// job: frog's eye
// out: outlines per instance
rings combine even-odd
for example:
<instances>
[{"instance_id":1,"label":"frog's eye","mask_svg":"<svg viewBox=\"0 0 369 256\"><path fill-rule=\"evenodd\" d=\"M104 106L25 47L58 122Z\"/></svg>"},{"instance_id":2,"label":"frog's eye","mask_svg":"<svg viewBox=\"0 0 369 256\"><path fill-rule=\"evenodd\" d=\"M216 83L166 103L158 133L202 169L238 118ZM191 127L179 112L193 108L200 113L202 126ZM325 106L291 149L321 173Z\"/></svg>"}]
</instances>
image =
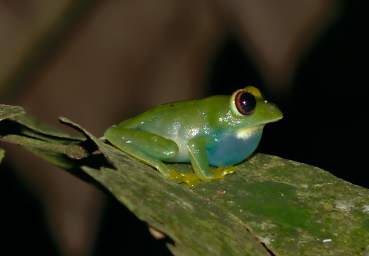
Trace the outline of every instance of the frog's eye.
<instances>
[{"instance_id":1,"label":"frog's eye","mask_svg":"<svg viewBox=\"0 0 369 256\"><path fill-rule=\"evenodd\" d=\"M234 97L234 104L238 113L241 115L250 115L254 110L256 106L256 99L254 95L252 93L245 90L239 90L235 92Z\"/></svg>"}]
</instances>

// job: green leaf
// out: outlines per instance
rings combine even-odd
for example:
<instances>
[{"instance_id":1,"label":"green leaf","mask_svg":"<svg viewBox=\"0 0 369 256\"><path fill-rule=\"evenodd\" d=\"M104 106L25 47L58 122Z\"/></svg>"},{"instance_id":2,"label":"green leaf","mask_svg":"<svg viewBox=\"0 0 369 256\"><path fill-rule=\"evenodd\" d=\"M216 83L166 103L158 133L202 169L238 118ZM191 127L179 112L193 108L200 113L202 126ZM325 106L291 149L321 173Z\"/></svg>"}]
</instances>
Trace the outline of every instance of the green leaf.
<instances>
[{"instance_id":1,"label":"green leaf","mask_svg":"<svg viewBox=\"0 0 369 256\"><path fill-rule=\"evenodd\" d=\"M78 160L85 158L90 154L79 144L82 144L84 139L80 137L70 135L51 126L43 123L32 117L26 116L24 111L21 107L4 105L0 105L0 139L5 142L21 145L35 154L55 165L65 169L75 168L77 164Z\"/></svg>"},{"instance_id":2,"label":"green leaf","mask_svg":"<svg viewBox=\"0 0 369 256\"><path fill-rule=\"evenodd\" d=\"M5 155L5 151L4 150L0 148L0 164Z\"/></svg>"},{"instance_id":3,"label":"green leaf","mask_svg":"<svg viewBox=\"0 0 369 256\"><path fill-rule=\"evenodd\" d=\"M199 184L193 188L164 179L157 171L141 162L136 160L94 136L78 125L62 117L61 122L68 125L82 133L85 138L72 137L54 130L38 122L25 121L21 118L11 118L0 122L0 129L8 131L0 138L4 141L21 145L55 165L76 171L80 168L107 189L139 218L171 238L170 250L176 255L339 255L365 255L369 253L369 190L354 185L337 178L325 171L315 167L269 155L258 154L236 167L236 172L219 181ZM176 164L172 167L185 171L191 171L191 166Z\"/></svg>"},{"instance_id":4,"label":"green leaf","mask_svg":"<svg viewBox=\"0 0 369 256\"><path fill-rule=\"evenodd\" d=\"M39 138L44 140L60 142L66 142L66 143L75 141L76 142L80 142L83 138L76 136L71 135L60 130L50 125L44 123L33 117L28 116L24 115L18 115L9 119L13 121L22 126L22 133L29 136Z\"/></svg>"},{"instance_id":5,"label":"green leaf","mask_svg":"<svg viewBox=\"0 0 369 256\"><path fill-rule=\"evenodd\" d=\"M12 106L8 105L0 104L0 121L4 120L5 119L15 117L21 115L25 113L22 107L16 106Z\"/></svg>"},{"instance_id":6,"label":"green leaf","mask_svg":"<svg viewBox=\"0 0 369 256\"><path fill-rule=\"evenodd\" d=\"M123 153L97 139L82 128L66 119L61 120L78 129L95 142L98 148L115 167L95 169L87 167L82 168L103 185L121 202L125 205L141 219L170 236L176 244L169 247L177 255L270 255L271 252L277 255L361 255L368 251L369 231L369 191L339 179L321 169L273 156L258 154L237 167L237 173L227 176L223 181L204 183L192 188L163 179L158 172L148 166L129 157ZM189 169L189 165L176 165L177 168Z\"/></svg>"},{"instance_id":7,"label":"green leaf","mask_svg":"<svg viewBox=\"0 0 369 256\"><path fill-rule=\"evenodd\" d=\"M60 143L50 142L24 136L16 135L6 135L1 138L3 141L21 145L27 148L32 148L56 154L63 154L73 159L80 159L84 158L88 156L88 154L85 149L78 145L72 143L67 145Z\"/></svg>"},{"instance_id":8,"label":"green leaf","mask_svg":"<svg viewBox=\"0 0 369 256\"><path fill-rule=\"evenodd\" d=\"M8 105L0 104L0 122L4 120L5 119L15 117L21 115L23 115L25 112L22 107L16 106L12 106ZM4 150L0 148L0 162L1 162L5 155L5 151ZM0 129L0 133L2 132Z\"/></svg>"}]
</instances>

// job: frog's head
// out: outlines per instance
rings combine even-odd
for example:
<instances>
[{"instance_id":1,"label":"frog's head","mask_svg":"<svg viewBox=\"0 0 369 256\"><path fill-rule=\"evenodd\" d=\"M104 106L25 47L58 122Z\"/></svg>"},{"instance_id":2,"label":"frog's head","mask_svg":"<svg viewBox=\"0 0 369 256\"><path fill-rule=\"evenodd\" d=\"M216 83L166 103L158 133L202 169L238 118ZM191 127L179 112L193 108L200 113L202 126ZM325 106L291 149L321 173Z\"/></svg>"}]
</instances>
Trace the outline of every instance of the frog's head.
<instances>
[{"instance_id":1,"label":"frog's head","mask_svg":"<svg viewBox=\"0 0 369 256\"><path fill-rule=\"evenodd\" d=\"M252 86L248 86L234 92L230 98L230 108L232 115L237 127L241 128L245 128L262 127L266 124L272 122L278 121L283 117L282 113L276 105L265 100L262 95L258 89Z\"/></svg>"}]
</instances>

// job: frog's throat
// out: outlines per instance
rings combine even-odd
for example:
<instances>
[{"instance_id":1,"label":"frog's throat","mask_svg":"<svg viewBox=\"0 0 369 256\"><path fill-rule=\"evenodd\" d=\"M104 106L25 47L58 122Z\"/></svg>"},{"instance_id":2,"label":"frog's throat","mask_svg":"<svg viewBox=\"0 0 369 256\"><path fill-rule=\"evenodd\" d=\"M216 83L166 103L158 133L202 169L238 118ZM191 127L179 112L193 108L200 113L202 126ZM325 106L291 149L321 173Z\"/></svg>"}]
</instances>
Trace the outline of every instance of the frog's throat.
<instances>
[{"instance_id":1,"label":"frog's throat","mask_svg":"<svg viewBox=\"0 0 369 256\"><path fill-rule=\"evenodd\" d=\"M245 140L251 138L252 136L257 134L257 133L261 132L264 126L265 125L259 125L257 126L245 128L241 128L236 131L236 137L239 139L243 139Z\"/></svg>"}]
</instances>

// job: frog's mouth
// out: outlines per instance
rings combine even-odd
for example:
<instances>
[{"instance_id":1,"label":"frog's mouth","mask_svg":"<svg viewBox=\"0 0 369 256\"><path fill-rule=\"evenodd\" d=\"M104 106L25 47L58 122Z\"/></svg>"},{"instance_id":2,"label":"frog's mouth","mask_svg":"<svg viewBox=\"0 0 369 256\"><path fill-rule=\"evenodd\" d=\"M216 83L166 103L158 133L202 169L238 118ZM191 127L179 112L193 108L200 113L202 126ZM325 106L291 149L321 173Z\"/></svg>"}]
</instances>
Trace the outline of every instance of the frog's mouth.
<instances>
[{"instance_id":1,"label":"frog's mouth","mask_svg":"<svg viewBox=\"0 0 369 256\"><path fill-rule=\"evenodd\" d=\"M264 125L268 123L276 122L282 119L283 119L283 115L281 113L281 115L274 118L270 119L267 121L261 123L259 124Z\"/></svg>"},{"instance_id":2,"label":"frog's mouth","mask_svg":"<svg viewBox=\"0 0 369 256\"><path fill-rule=\"evenodd\" d=\"M283 118L283 116L281 115L272 119L268 119L267 121L262 121L250 127L243 127L237 130L236 133L236 137L239 138L243 139L247 139L254 135L255 135L260 132L262 132L264 126L269 123L275 122Z\"/></svg>"},{"instance_id":3,"label":"frog's mouth","mask_svg":"<svg viewBox=\"0 0 369 256\"><path fill-rule=\"evenodd\" d=\"M271 123L279 121L279 120L283 119L283 116L282 111L281 113L279 109L276 110L279 110L274 112L276 113L271 113L269 117L261 120L256 120L252 127L248 127L250 128L253 128L259 126L263 126L269 123Z\"/></svg>"}]
</instances>

